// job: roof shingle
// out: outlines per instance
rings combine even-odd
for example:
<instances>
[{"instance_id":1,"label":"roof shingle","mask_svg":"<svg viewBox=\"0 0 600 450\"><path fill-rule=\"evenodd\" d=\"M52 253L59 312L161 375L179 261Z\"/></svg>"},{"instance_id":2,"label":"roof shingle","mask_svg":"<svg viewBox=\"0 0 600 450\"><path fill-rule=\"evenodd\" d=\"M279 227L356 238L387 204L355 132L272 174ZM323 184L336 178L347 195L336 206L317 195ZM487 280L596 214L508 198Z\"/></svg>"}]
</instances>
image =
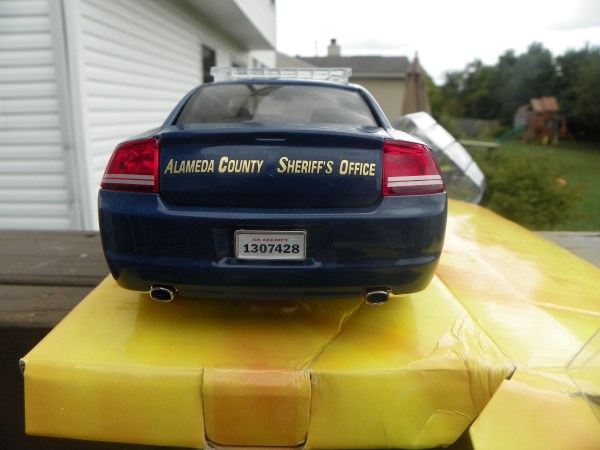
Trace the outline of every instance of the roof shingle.
<instances>
[{"instance_id":1,"label":"roof shingle","mask_svg":"<svg viewBox=\"0 0 600 450\"><path fill-rule=\"evenodd\" d=\"M319 67L350 67L352 70L352 78L405 78L410 65L408 58L403 56L396 57L374 56L345 56L307 57L298 56L297 58L301 60Z\"/></svg>"}]
</instances>

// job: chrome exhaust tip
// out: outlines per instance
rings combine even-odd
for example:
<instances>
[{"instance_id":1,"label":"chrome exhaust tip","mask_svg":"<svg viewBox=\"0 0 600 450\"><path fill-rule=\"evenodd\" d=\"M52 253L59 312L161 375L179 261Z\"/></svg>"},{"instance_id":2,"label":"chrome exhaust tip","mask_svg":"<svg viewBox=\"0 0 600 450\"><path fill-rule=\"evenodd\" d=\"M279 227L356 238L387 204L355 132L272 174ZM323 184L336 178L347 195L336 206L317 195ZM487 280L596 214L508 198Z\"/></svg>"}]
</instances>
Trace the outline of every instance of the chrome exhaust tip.
<instances>
[{"instance_id":1,"label":"chrome exhaust tip","mask_svg":"<svg viewBox=\"0 0 600 450\"><path fill-rule=\"evenodd\" d=\"M374 290L367 290L364 295L366 303L369 305L380 305L384 304L388 301L389 297L389 291L380 289Z\"/></svg>"},{"instance_id":2,"label":"chrome exhaust tip","mask_svg":"<svg viewBox=\"0 0 600 450\"><path fill-rule=\"evenodd\" d=\"M161 302L169 302L173 300L175 296L176 290L173 286L165 285L152 285L149 292L150 297L154 300Z\"/></svg>"}]
</instances>

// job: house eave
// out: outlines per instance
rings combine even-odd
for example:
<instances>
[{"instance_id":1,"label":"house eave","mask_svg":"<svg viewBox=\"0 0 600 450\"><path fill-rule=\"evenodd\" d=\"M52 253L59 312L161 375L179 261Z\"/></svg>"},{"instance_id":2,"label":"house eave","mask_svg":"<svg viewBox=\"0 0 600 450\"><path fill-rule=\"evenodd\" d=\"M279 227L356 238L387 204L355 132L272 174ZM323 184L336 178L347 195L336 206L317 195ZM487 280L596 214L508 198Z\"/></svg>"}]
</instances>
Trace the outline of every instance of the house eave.
<instances>
[{"instance_id":1,"label":"house eave","mask_svg":"<svg viewBox=\"0 0 600 450\"><path fill-rule=\"evenodd\" d=\"M220 29L227 35L238 43L243 48L250 50L275 50L275 32L269 34L264 30L241 9L237 1L233 0L185 0L190 6L212 22L215 26Z\"/></svg>"}]
</instances>

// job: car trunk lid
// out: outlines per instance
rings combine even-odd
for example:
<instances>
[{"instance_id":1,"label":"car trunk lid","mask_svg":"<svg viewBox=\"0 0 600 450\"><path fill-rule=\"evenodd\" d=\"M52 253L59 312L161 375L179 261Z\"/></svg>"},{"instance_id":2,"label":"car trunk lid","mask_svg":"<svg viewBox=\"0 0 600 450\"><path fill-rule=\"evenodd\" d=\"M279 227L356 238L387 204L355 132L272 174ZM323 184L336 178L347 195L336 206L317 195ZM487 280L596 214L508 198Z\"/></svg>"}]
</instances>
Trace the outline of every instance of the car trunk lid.
<instances>
[{"instance_id":1,"label":"car trunk lid","mask_svg":"<svg viewBox=\"0 0 600 450\"><path fill-rule=\"evenodd\" d=\"M331 208L366 207L375 204L381 196L382 178L381 170L383 141L386 134L381 128L344 126L328 127L267 128L255 125L211 127L202 126L176 127L160 134L160 194L166 202L177 205L212 207L265 208Z\"/></svg>"}]
</instances>

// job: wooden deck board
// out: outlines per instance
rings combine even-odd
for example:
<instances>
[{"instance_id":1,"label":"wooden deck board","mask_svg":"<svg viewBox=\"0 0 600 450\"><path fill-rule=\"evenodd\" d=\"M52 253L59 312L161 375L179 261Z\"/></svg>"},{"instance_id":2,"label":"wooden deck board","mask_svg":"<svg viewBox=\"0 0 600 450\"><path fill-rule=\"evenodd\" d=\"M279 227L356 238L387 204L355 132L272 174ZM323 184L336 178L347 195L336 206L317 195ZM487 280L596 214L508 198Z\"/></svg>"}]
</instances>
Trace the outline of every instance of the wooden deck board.
<instances>
[{"instance_id":1,"label":"wooden deck board","mask_svg":"<svg viewBox=\"0 0 600 450\"><path fill-rule=\"evenodd\" d=\"M91 291L94 287L70 286L38 286L16 285L2 285L0 295L0 328L6 326L16 326L26 328L52 328L61 320Z\"/></svg>"},{"instance_id":2,"label":"wooden deck board","mask_svg":"<svg viewBox=\"0 0 600 450\"><path fill-rule=\"evenodd\" d=\"M0 449L13 449L28 450L43 449L128 450L160 449L156 447L109 443L87 442L53 438L26 436L24 432L23 382L18 363L19 359L27 353L109 273L102 251L98 233L9 231L0 231L0 399Z\"/></svg>"},{"instance_id":3,"label":"wooden deck board","mask_svg":"<svg viewBox=\"0 0 600 450\"><path fill-rule=\"evenodd\" d=\"M63 286L96 286L108 273L108 269L102 253L100 239L98 233L56 232L45 232L1 231L0 236L0 253L2 257L0 264L0 284L40 285Z\"/></svg>"},{"instance_id":4,"label":"wooden deck board","mask_svg":"<svg viewBox=\"0 0 600 450\"><path fill-rule=\"evenodd\" d=\"M0 236L0 253L2 257L0 264L0 327L52 328L109 273L104 258L98 233L25 231L1 231Z\"/></svg>"},{"instance_id":5,"label":"wooden deck board","mask_svg":"<svg viewBox=\"0 0 600 450\"><path fill-rule=\"evenodd\" d=\"M551 241L597 266L600 267L600 232L578 232L556 231L547 231L545 232L537 232L537 234Z\"/></svg>"}]
</instances>

